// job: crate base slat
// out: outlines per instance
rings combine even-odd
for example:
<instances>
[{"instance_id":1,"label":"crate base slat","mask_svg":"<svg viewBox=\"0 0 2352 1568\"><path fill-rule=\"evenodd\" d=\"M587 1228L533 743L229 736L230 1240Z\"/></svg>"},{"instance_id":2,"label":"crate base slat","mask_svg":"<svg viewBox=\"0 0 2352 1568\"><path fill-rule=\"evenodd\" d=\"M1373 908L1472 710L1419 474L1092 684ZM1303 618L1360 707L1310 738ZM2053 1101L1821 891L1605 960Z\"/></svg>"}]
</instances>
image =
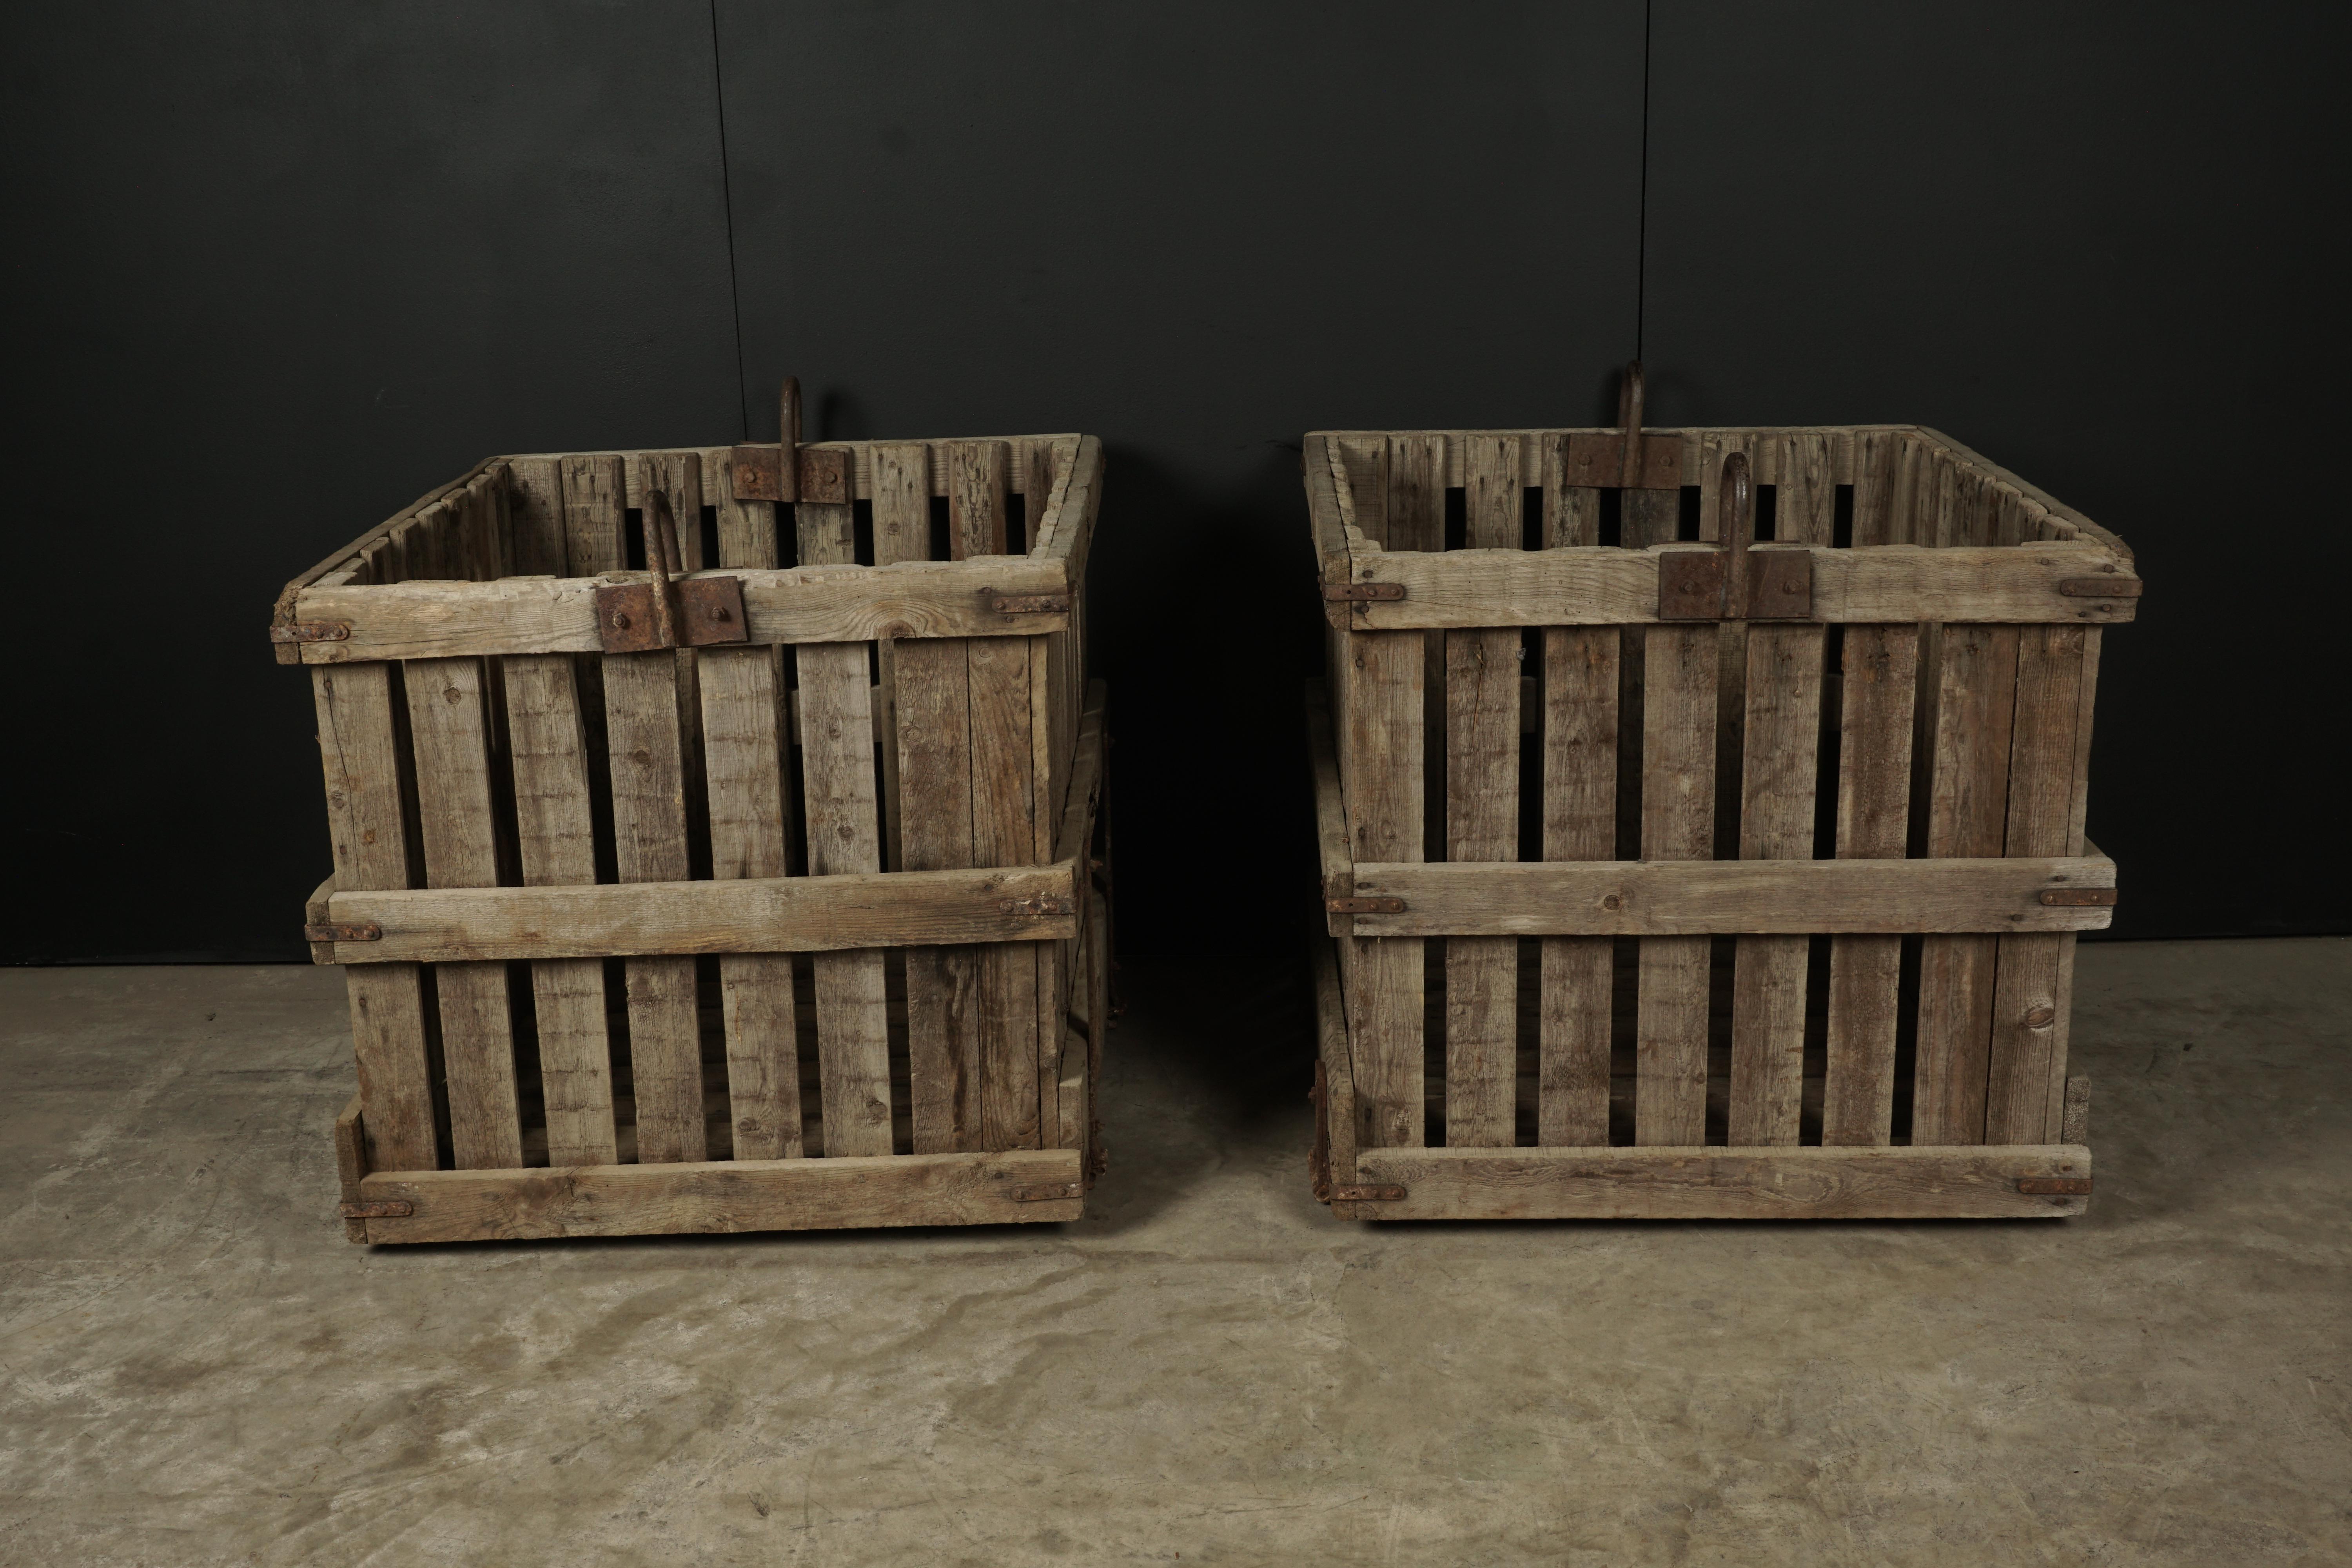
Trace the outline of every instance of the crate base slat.
<instances>
[{"instance_id":1,"label":"crate base slat","mask_svg":"<svg viewBox=\"0 0 2352 1568\"><path fill-rule=\"evenodd\" d=\"M1371 1149L1358 1153L1354 1183L1403 1186L1402 1200L1332 1204L1335 1215L1361 1219L1805 1219L2060 1218L2085 1212L2088 1196L2020 1192L2020 1180L2087 1179L2092 1166L2087 1147L2054 1144L1942 1148L1648 1148Z\"/></svg>"},{"instance_id":2,"label":"crate base slat","mask_svg":"<svg viewBox=\"0 0 2352 1568\"><path fill-rule=\"evenodd\" d=\"M375 1244L1071 1221L1081 1217L1083 1198L1022 1196L1041 1188L1076 1192L1083 1180L1084 1153L1076 1148L967 1153L371 1173L357 1183L358 1203L407 1203L411 1214L352 1221Z\"/></svg>"}]
</instances>

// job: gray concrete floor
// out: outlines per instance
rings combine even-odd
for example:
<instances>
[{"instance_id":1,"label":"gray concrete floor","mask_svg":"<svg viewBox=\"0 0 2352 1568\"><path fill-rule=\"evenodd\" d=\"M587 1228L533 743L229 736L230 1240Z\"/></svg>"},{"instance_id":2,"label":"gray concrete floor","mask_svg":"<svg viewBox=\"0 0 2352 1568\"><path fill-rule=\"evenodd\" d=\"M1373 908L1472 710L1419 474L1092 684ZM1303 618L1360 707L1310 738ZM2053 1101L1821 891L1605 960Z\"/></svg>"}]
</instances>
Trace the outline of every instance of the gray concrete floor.
<instances>
[{"instance_id":1,"label":"gray concrete floor","mask_svg":"<svg viewBox=\"0 0 2352 1568\"><path fill-rule=\"evenodd\" d=\"M2313 941L2084 947L2075 1059L2095 1076L2098 1196L2085 1219L2000 1224L1354 1226L1330 1219L1307 1191L1306 1016L1286 972L1132 965L1107 1103L1115 1163L1086 1220L1067 1226L368 1250L341 1240L326 1124L351 1090L338 975L295 967L0 972L0 1551L6 1563L2352 1563L2352 946Z\"/></svg>"}]
</instances>

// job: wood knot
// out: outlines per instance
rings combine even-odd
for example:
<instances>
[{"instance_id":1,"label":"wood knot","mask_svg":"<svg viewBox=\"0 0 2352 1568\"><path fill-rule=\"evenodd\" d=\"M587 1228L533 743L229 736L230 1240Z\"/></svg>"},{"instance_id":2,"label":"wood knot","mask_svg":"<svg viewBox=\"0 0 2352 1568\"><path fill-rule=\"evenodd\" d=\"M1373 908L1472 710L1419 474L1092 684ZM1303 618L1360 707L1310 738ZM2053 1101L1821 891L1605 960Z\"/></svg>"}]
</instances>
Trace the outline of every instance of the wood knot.
<instances>
[{"instance_id":1,"label":"wood knot","mask_svg":"<svg viewBox=\"0 0 2352 1568\"><path fill-rule=\"evenodd\" d=\"M2056 1015L2054 1008L2047 1005L2037 1005L2028 1010L2023 1016L2023 1022L2027 1026L2039 1029L2050 1026L2054 1022Z\"/></svg>"},{"instance_id":2,"label":"wood knot","mask_svg":"<svg viewBox=\"0 0 2352 1568\"><path fill-rule=\"evenodd\" d=\"M1622 894L1612 892L1604 896L1601 901L1601 907L1604 910L1612 911L1621 910L1622 904Z\"/></svg>"}]
</instances>

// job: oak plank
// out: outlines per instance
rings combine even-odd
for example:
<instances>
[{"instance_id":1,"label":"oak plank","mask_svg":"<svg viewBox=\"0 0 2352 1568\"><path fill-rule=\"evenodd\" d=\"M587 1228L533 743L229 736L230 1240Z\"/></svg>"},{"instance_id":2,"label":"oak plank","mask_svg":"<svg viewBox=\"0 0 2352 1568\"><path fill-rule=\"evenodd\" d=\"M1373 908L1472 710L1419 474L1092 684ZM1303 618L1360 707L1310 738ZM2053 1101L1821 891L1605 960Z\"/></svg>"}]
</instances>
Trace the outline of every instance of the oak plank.
<instances>
[{"instance_id":1,"label":"oak plank","mask_svg":"<svg viewBox=\"0 0 2352 1568\"><path fill-rule=\"evenodd\" d=\"M2063 1217L2085 1212L2089 1197L2021 1194L2021 1177L2090 1177L2088 1149L2067 1144L1990 1149L1669 1148L1362 1151L1357 1156L1358 1181L1402 1184L1403 1201L1354 1205L1349 1217L1388 1219L1794 1219Z\"/></svg>"},{"instance_id":2,"label":"oak plank","mask_svg":"<svg viewBox=\"0 0 2352 1568\"><path fill-rule=\"evenodd\" d=\"M966 644L969 694L973 858L979 865L1004 867L1029 863L1034 856L1038 784L1034 775L1031 668L1033 643L1025 639L976 639ZM982 950L977 958L982 1146L993 1150L1038 1147L1041 1135L1038 1021L1039 975L1038 955L1024 946L994 945Z\"/></svg>"},{"instance_id":3,"label":"oak plank","mask_svg":"<svg viewBox=\"0 0 2352 1568\"><path fill-rule=\"evenodd\" d=\"M2074 810L2089 640L2082 626L2049 626L2020 629L2004 843L2011 857L2063 852L2074 837ZM2000 938L1996 963L1984 1137L1987 1143L2013 1144L2039 1141L2052 1131L2053 1079L2063 1087L2074 939L2063 935L2018 935Z\"/></svg>"},{"instance_id":4,"label":"oak plank","mask_svg":"<svg viewBox=\"0 0 2352 1568\"><path fill-rule=\"evenodd\" d=\"M312 681L337 889L407 888L411 879L410 849L402 802L401 753L394 704L401 704L395 666L375 663L314 670ZM346 978L369 1164L377 1169L431 1170L440 1163L427 1054L422 971L414 963L369 963L352 966Z\"/></svg>"},{"instance_id":5,"label":"oak plank","mask_svg":"<svg viewBox=\"0 0 2352 1568\"><path fill-rule=\"evenodd\" d=\"M984 440L944 443L949 464L950 538L952 559L1005 555L1009 549L1007 521L1010 451L1007 442Z\"/></svg>"},{"instance_id":6,"label":"oak plank","mask_svg":"<svg viewBox=\"0 0 2352 1568\"><path fill-rule=\"evenodd\" d=\"M1929 760L1925 853L1935 858L2000 856L2004 840L2019 631L2013 626L1952 625L1940 629L1932 756ZM1927 937L1923 943L1911 1141L1916 1145L1960 1145L1982 1142L1998 940L1990 934Z\"/></svg>"},{"instance_id":7,"label":"oak plank","mask_svg":"<svg viewBox=\"0 0 2352 1568\"><path fill-rule=\"evenodd\" d=\"M686 764L677 654L667 651L604 656L602 667L618 875L621 883L682 882L688 877ZM696 968L691 957L663 956L627 958L625 969L638 1159L646 1162L694 1162L707 1157Z\"/></svg>"},{"instance_id":8,"label":"oak plank","mask_svg":"<svg viewBox=\"0 0 2352 1568\"><path fill-rule=\"evenodd\" d=\"M517 814L519 860L524 886L583 887L596 882L589 755L573 656L520 656L504 660L503 676ZM609 1164L618 1160L605 991L602 957L537 961L530 970L551 1164Z\"/></svg>"},{"instance_id":9,"label":"oak plank","mask_svg":"<svg viewBox=\"0 0 2352 1568\"><path fill-rule=\"evenodd\" d=\"M1907 626L1848 626L1843 640L1837 851L1841 859L1900 859L1906 855L1918 629ZM1823 1136L1825 1145L1885 1145L1891 1138L1900 937L1874 934L1837 936L1832 939Z\"/></svg>"},{"instance_id":10,"label":"oak plank","mask_svg":"<svg viewBox=\"0 0 2352 1568\"><path fill-rule=\"evenodd\" d=\"M1349 758L1348 809L1354 857L1360 861L1415 862L1423 859L1425 661L1421 633L1349 635L1342 734ZM1419 1146L1423 1143L1423 1038L1424 952L1422 940L1392 938L1359 942L1350 963L1349 1033L1356 1093L1359 1142L1365 1146Z\"/></svg>"},{"instance_id":11,"label":"oak plank","mask_svg":"<svg viewBox=\"0 0 2352 1568\"><path fill-rule=\"evenodd\" d=\"M1542 695L1543 853L1547 861L1609 860L1615 853L1620 634L1615 627L1557 627L1545 631ZM1548 937L1540 943L1538 1142L1547 1145L1606 1145L1612 1033L1613 942L1605 937Z\"/></svg>"},{"instance_id":12,"label":"oak plank","mask_svg":"<svg viewBox=\"0 0 2352 1568\"><path fill-rule=\"evenodd\" d=\"M1022 1151L1009 1152L602 1165L528 1172L371 1173L361 1182L365 1199L405 1201L414 1206L410 1215L367 1220L368 1240L379 1244L614 1236L1071 1221L1083 1214L1082 1197L1036 1199L1039 1192L1079 1189L1082 1158L1076 1151Z\"/></svg>"},{"instance_id":13,"label":"oak plank","mask_svg":"<svg viewBox=\"0 0 2352 1568\"><path fill-rule=\"evenodd\" d=\"M1713 851L1718 649L1716 626L1652 627L1645 634L1643 742L1642 856L1644 861L1711 859ZM1696 1145L1704 1142L1707 1056L1709 940L1702 937L1643 938L1639 957L1635 1139L1642 1145Z\"/></svg>"},{"instance_id":14,"label":"oak plank","mask_svg":"<svg viewBox=\"0 0 2352 1568\"><path fill-rule=\"evenodd\" d=\"M965 868L972 866L973 778L967 648L961 638L899 642L896 671L902 865L913 872ZM910 947L906 956L911 1107L915 1153L980 1149L981 1068L978 1020L978 953L970 946Z\"/></svg>"},{"instance_id":15,"label":"oak plank","mask_svg":"<svg viewBox=\"0 0 2352 1568\"><path fill-rule=\"evenodd\" d=\"M625 568L623 529L626 488L623 459L616 454L574 454L558 458L566 572L576 578ZM590 632L593 632L593 601L590 609ZM556 651L521 648L513 651Z\"/></svg>"},{"instance_id":16,"label":"oak plank","mask_svg":"<svg viewBox=\"0 0 2352 1568\"><path fill-rule=\"evenodd\" d=\"M490 717L484 661L460 658L410 662L403 673L416 765L420 826L428 889L489 888L499 883L497 826L491 794ZM509 973L503 962L442 963L435 970L454 1163L460 1169L514 1168L523 1163Z\"/></svg>"}]
</instances>

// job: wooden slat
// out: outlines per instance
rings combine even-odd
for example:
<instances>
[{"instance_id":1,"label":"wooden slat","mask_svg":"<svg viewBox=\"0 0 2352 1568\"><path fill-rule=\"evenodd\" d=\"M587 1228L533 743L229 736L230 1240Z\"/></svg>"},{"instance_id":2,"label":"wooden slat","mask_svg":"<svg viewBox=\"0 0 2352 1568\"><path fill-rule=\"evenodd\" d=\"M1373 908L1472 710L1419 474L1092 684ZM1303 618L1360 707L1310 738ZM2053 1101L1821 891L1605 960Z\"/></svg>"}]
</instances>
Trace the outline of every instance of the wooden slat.
<instances>
[{"instance_id":1,"label":"wooden slat","mask_svg":"<svg viewBox=\"0 0 2352 1568\"><path fill-rule=\"evenodd\" d=\"M388 664L365 664L313 672L317 732L321 752L336 884L339 889L403 889L410 884L409 847L402 804L395 674ZM440 1163L429 1075L422 973L415 964L375 963L352 968L347 984L369 1163L376 1169L431 1170Z\"/></svg>"},{"instance_id":2,"label":"wooden slat","mask_svg":"<svg viewBox=\"0 0 2352 1568\"><path fill-rule=\"evenodd\" d=\"M949 465L950 536L952 559L1004 555L1009 548L1006 518L1010 461L1009 447L1003 441L961 441L945 444Z\"/></svg>"},{"instance_id":3,"label":"wooden slat","mask_svg":"<svg viewBox=\"0 0 2352 1568\"><path fill-rule=\"evenodd\" d=\"M1347 786L1353 853L1358 861L1420 861L1423 858L1424 658L1420 633L1349 636L1347 639L1346 708L1341 719L1344 752L1350 759ZM1423 943L1415 938L1360 942L1350 963L1349 1031L1360 1145L1391 1147L1423 1144Z\"/></svg>"},{"instance_id":4,"label":"wooden slat","mask_svg":"<svg viewBox=\"0 0 2352 1568\"><path fill-rule=\"evenodd\" d=\"M902 642L897 646L898 741L903 864L911 872L970 868L972 862L972 765L967 646L960 639ZM919 1154L981 1148L977 952L968 946L921 946L907 952L908 1018L914 1147Z\"/></svg>"},{"instance_id":5,"label":"wooden slat","mask_svg":"<svg viewBox=\"0 0 2352 1568\"><path fill-rule=\"evenodd\" d=\"M411 1215L367 1220L369 1240L379 1244L583 1237L1071 1221L1082 1215L1081 1197L1033 1200L1040 1191L1075 1190L1082 1181L1081 1156L1073 1150L1009 1152L600 1166L511 1173L433 1172L417 1175L370 1174L361 1184L365 1199L406 1201L415 1208Z\"/></svg>"},{"instance_id":6,"label":"wooden slat","mask_svg":"<svg viewBox=\"0 0 2352 1568\"><path fill-rule=\"evenodd\" d=\"M667 497L672 510L683 569L691 573L704 568L700 512L704 500L703 477L698 452L674 450L640 453L630 495L630 504L644 511L643 529L649 551L655 530L648 497L656 489Z\"/></svg>"},{"instance_id":7,"label":"wooden slat","mask_svg":"<svg viewBox=\"0 0 2352 1568\"><path fill-rule=\"evenodd\" d=\"M1935 858L1999 856L2003 848L2019 632L2016 627L1958 625L1941 627L1925 847ZM1911 1142L1916 1145L1960 1145L1982 1142L1998 941L1992 935L1929 936L1922 945Z\"/></svg>"},{"instance_id":8,"label":"wooden slat","mask_svg":"<svg viewBox=\"0 0 2352 1568\"><path fill-rule=\"evenodd\" d=\"M428 889L494 889L499 880L496 818L491 797L489 708L483 662L478 659L413 661L403 671L416 763L420 824ZM513 1168L523 1163L508 969L502 962L440 963L435 970L454 1163L460 1169Z\"/></svg>"},{"instance_id":9,"label":"wooden slat","mask_svg":"<svg viewBox=\"0 0 2352 1568\"><path fill-rule=\"evenodd\" d=\"M1600 488L1575 483L1568 468L1569 438L1564 433L1534 437L1540 458L1540 477L1545 548L1599 545Z\"/></svg>"},{"instance_id":10,"label":"wooden slat","mask_svg":"<svg viewBox=\"0 0 2352 1568\"><path fill-rule=\"evenodd\" d=\"M2063 1217L2085 1212L2089 1197L2030 1194L2017 1190L2021 1177L2090 1177L2090 1152L2076 1145L2045 1145L1999 1149L1689 1148L1361 1151L1357 1161L1359 1181L1402 1184L1403 1201L1349 1205L1343 1217L1376 1219L1780 1219Z\"/></svg>"},{"instance_id":11,"label":"wooden slat","mask_svg":"<svg viewBox=\"0 0 2352 1568\"><path fill-rule=\"evenodd\" d=\"M1559 627L1544 632L1542 741L1543 852L1547 861L1609 860L1615 853L1620 636L1614 627ZM1548 1145L1591 1146L1608 1143L1608 1110L1612 1022L1612 942L1607 938L1545 938L1540 949L1538 1142Z\"/></svg>"},{"instance_id":12,"label":"wooden slat","mask_svg":"<svg viewBox=\"0 0 2352 1568\"><path fill-rule=\"evenodd\" d=\"M704 648L697 658L713 875L719 880L781 878L791 872L783 719L786 691L780 650L772 647ZM719 976L733 1156L739 1160L790 1158L803 1154L796 1006L791 958L778 952L740 952L720 956ZM714 480L719 567L773 568L779 556L775 503L735 499L731 450L710 452L704 473Z\"/></svg>"},{"instance_id":13,"label":"wooden slat","mask_svg":"<svg viewBox=\"0 0 2352 1568\"><path fill-rule=\"evenodd\" d=\"M1664 552L1570 548L1540 551L1361 552L1352 559L1352 580L1401 585L1404 598L1360 603L1350 607L1354 630L1654 623L1658 619L1658 560ZM1760 545L1758 552L1804 549L1812 560L1814 621L1878 624L1932 620L2104 624L2132 620L2137 601L2129 597L2083 597L2061 593L2061 582L2106 576L2127 588L2137 581L2105 552L2075 544L2025 548L1845 550L1804 546ZM303 598L306 616L313 598L374 594L396 595L422 590L394 589L310 590Z\"/></svg>"},{"instance_id":14,"label":"wooden slat","mask_svg":"<svg viewBox=\"0 0 2352 1568\"><path fill-rule=\"evenodd\" d=\"M1918 634L1915 626L1848 626L1843 640L1837 852L1844 859L1901 859L1906 853L1912 731ZM1900 939L1890 935L1840 935L1832 942L1822 1141L1828 1145L1885 1145L1891 1137Z\"/></svg>"},{"instance_id":15,"label":"wooden slat","mask_svg":"<svg viewBox=\"0 0 2352 1568\"><path fill-rule=\"evenodd\" d=\"M616 454L580 454L559 458L566 572L578 578L625 567L623 525L626 487L623 461ZM593 636L593 592L589 596L590 636ZM593 642L575 651L593 651ZM556 651L520 648L511 651Z\"/></svg>"},{"instance_id":16,"label":"wooden slat","mask_svg":"<svg viewBox=\"0 0 2352 1568\"><path fill-rule=\"evenodd\" d=\"M511 532L514 574L524 575L562 575L565 572L564 514L559 463L555 458L543 457L512 458L507 465L508 512Z\"/></svg>"},{"instance_id":17,"label":"wooden slat","mask_svg":"<svg viewBox=\"0 0 2352 1568\"><path fill-rule=\"evenodd\" d=\"M972 814L972 854L976 863L990 866L1020 866L1034 858L1036 811L1031 680L1032 643L1024 639L986 639L967 643ZM1037 1147L1041 1137L1037 1026L1038 967L1036 954L1024 946L984 947L977 956L982 1146L992 1150Z\"/></svg>"},{"instance_id":18,"label":"wooden slat","mask_svg":"<svg viewBox=\"0 0 2352 1568\"><path fill-rule=\"evenodd\" d=\"M336 921L373 922L383 931L377 939L334 943L338 963L512 961L605 955L671 955L750 952L834 953L858 949L938 942L1066 941L1076 935L1076 917L1068 913L1029 913L1019 908L1025 900L1075 898L1072 867L1060 861L1048 866L953 871L847 874L712 881L685 880L628 885L334 893L328 904Z\"/></svg>"},{"instance_id":19,"label":"wooden slat","mask_svg":"<svg viewBox=\"0 0 2352 1568\"><path fill-rule=\"evenodd\" d=\"M2043 626L2020 630L2005 831L2006 854L2028 857L2064 849L2073 838L2088 641L2084 627ZM2073 940L2068 936L2039 935L2000 938L1997 958L1984 1138L1988 1143L2012 1144L2038 1141L2053 1131L2053 1079L2063 1082Z\"/></svg>"},{"instance_id":20,"label":"wooden slat","mask_svg":"<svg viewBox=\"0 0 2352 1568\"><path fill-rule=\"evenodd\" d=\"M1445 858L1452 862L1513 861L1518 847L1519 632L1507 630L1445 632ZM1459 938L1445 942L1446 1141L1449 1145L1509 1146L1514 1142L1517 1070L1517 942L1512 939ZM1466 437L1465 538L1474 549L1517 548L1522 533L1521 454L1517 437Z\"/></svg>"},{"instance_id":21,"label":"wooden slat","mask_svg":"<svg viewBox=\"0 0 2352 1568\"><path fill-rule=\"evenodd\" d=\"M1717 660L1717 627L1653 627L1645 637L1642 849L1643 861L1710 859L1714 832ZM1635 1141L1643 1145L1696 1145L1704 1142L1707 1055L1709 940L1703 937L1643 938L1639 959Z\"/></svg>"},{"instance_id":22,"label":"wooden slat","mask_svg":"<svg viewBox=\"0 0 2352 1568\"><path fill-rule=\"evenodd\" d=\"M1350 1183L1356 1179L1357 1122L1346 1021L1346 1007L1334 942L1316 942L1312 956L1318 1061L1323 1069L1323 1134L1327 1141L1328 1168L1334 1183Z\"/></svg>"},{"instance_id":23,"label":"wooden slat","mask_svg":"<svg viewBox=\"0 0 2352 1568\"><path fill-rule=\"evenodd\" d=\"M586 886L596 881L589 758L573 656L521 656L503 661L521 879L529 887ZM531 975L550 1161L554 1165L612 1164L617 1158L605 984L601 957L536 962Z\"/></svg>"},{"instance_id":24,"label":"wooden slat","mask_svg":"<svg viewBox=\"0 0 2352 1568\"><path fill-rule=\"evenodd\" d=\"M1811 862L1823 676L1823 632L1816 626L1758 623L1748 628L1739 853L1742 861ZM1799 1140L1808 947L1808 935L1742 936L1736 946L1727 1142L1743 1146L1795 1145Z\"/></svg>"},{"instance_id":25,"label":"wooden slat","mask_svg":"<svg viewBox=\"0 0 2352 1568\"><path fill-rule=\"evenodd\" d=\"M688 876L685 760L677 655L659 651L605 656L602 668L611 774L618 879L623 883L680 882ZM698 1161L707 1156L695 960L689 957L630 957L625 966L638 1159L646 1162Z\"/></svg>"},{"instance_id":26,"label":"wooden slat","mask_svg":"<svg viewBox=\"0 0 2352 1568\"><path fill-rule=\"evenodd\" d=\"M1066 595L1071 591L1068 566L1060 560L1017 557L959 563L906 563L886 567L841 566L730 572L742 582L750 643L846 642L886 637L1026 637L1067 629L1067 612L1000 613L992 606L1002 596ZM395 658L601 650L594 609L595 580L519 578L482 584L423 581L376 586L315 587L304 590L297 609L302 617L342 621L352 628L345 641L305 644L306 662L330 664Z\"/></svg>"},{"instance_id":27,"label":"wooden slat","mask_svg":"<svg viewBox=\"0 0 2352 1568\"><path fill-rule=\"evenodd\" d=\"M1482 865L1352 862L1350 873L1357 896L1403 900L1403 911L1354 914L1353 936L1557 935L1667 937L1742 933L2065 931L2102 929L2112 920L2111 908L2041 903L2042 893L2079 893L2115 887L2115 862L2095 856L1935 860L1555 861ZM393 904L408 895L335 894L336 911Z\"/></svg>"},{"instance_id":28,"label":"wooden slat","mask_svg":"<svg viewBox=\"0 0 2352 1568\"><path fill-rule=\"evenodd\" d=\"M1439 552L1444 548L1445 437L1433 435L1398 435L1388 441L1385 503L1386 549L1396 552Z\"/></svg>"}]
</instances>

